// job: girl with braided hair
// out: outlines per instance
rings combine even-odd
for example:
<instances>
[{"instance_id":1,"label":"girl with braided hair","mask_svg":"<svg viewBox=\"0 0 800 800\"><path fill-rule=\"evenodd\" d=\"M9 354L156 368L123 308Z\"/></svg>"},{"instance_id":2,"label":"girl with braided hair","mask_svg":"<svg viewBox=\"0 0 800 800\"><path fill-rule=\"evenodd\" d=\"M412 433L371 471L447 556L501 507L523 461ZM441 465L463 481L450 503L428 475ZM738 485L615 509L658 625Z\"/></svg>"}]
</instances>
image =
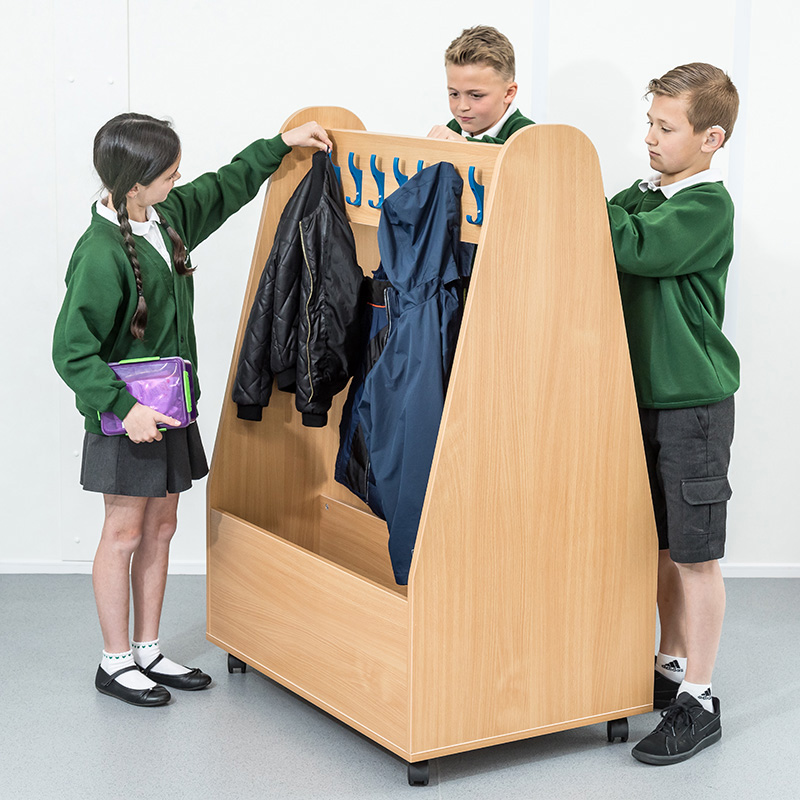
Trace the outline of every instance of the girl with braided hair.
<instances>
[{"instance_id":1,"label":"girl with braided hair","mask_svg":"<svg viewBox=\"0 0 800 800\"><path fill-rule=\"evenodd\" d=\"M74 393L85 427L81 481L84 489L104 494L105 518L93 566L93 586L105 649L94 682L100 692L138 706L161 706L171 699L166 687L189 690L206 688L212 679L200 670L185 667L161 655L158 633L168 565L169 545L177 524L176 514L179 495L209 471L197 425L168 429L179 422L137 402L107 364L128 359L180 356L197 365L193 312L193 269L189 253L254 196L293 146L312 146L325 151L332 146L324 129L313 121L268 140L259 139L236 156L230 164L178 188L181 142L169 123L143 114L125 113L110 120L96 133L93 162L107 193L92 208L92 222L75 247L66 275L67 290L54 332L53 359L58 372ZM111 411L122 420L128 436L103 436L98 422L99 412ZM129 629L130 595L134 608L133 641ZM195 370L195 397L200 397Z\"/></svg>"}]
</instances>

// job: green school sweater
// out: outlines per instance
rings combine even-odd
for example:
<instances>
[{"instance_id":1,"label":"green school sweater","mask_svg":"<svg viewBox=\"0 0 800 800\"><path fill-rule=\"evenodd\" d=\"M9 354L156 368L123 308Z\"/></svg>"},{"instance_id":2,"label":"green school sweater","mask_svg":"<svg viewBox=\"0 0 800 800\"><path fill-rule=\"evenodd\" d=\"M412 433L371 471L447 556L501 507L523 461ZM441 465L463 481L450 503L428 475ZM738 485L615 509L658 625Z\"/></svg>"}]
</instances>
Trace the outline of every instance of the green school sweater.
<instances>
[{"instance_id":1,"label":"green school sweater","mask_svg":"<svg viewBox=\"0 0 800 800\"><path fill-rule=\"evenodd\" d=\"M523 116L519 110L515 110L508 118L499 131L497 137L482 136L476 137L465 137L470 141L476 141L497 144L504 144L509 137L519 130L529 125L535 124L533 121ZM447 127L459 134L463 131L454 118L447 123Z\"/></svg>"},{"instance_id":2,"label":"green school sweater","mask_svg":"<svg viewBox=\"0 0 800 800\"><path fill-rule=\"evenodd\" d=\"M198 397L196 340L193 319L193 276L179 276L143 237L134 236L148 312L144 341L132 337L129 325L138 301L133 271L125 251L120 227L99 215L93 205L91 223L75 247L66 272L67 291L55 326L52 355L56 371L75 393L77 410L85 417L84 429L100 434L98 412L110 411L123 419L136 402L107 364L131 358L182 356L195 366L196 393ZM227 218L248 203L290 150L279 136L251 144L218 172L205 174L188 184L175 187L158 209L180 236L187 248L187 266L192 267L189 252L220 227ZM169 253L172 245L162 225L160 229Z\"/></svg>"},{"instance_id":3,"label":"green school sweater","mask_svg":"<svg viewBox=\"0 0 800 800\"><path fill-rule=\"evenodd\" d=\"M722 331L726 282L733 251L733 203L722 182L707 182L686 187L667 199L661 191L640 191L638 182L609 200L608 211L638 403L641 407L665 409L711 404L729 398L739 386L739 358Z\"/></svg>"}]
</instances>

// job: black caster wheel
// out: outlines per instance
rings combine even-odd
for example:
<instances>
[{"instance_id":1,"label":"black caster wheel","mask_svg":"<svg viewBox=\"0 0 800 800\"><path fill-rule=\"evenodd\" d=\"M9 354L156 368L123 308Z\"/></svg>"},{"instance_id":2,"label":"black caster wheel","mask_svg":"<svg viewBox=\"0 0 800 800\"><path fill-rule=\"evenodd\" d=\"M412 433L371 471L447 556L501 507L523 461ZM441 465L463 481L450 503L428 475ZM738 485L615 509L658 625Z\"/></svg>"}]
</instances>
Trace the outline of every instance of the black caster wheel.
<instances>
[{"instance_id":1,"label":"black caster wheel","mask_svg":"<svg viewBox=\"0 0 800 800\"><path fill-rule=\"evenodd\" d=\"M429 782L429 761L424 761L408 764L408 783L412 786L427 786Z\"/></svg>"},{"instance_id":2,"label":"black caster wheel","mask_svg":"<svg viewBox=\"0 0 800 800\"><path fill-rule=\"evenodd\" d=\"M227 662L228 672L231 673L237 672L245 673L247 668L247 664L236 657L228 653Z\"/></svg>"},{"instance_id":3,"label":"black caster wheel","mask_svg":"<svg viewBox=\"0 0 800 800\"><path fill-rule=\"evenodd\" d=\"M627 717L615 720L611 720L607 722L607 735L608 741L613 743L617 738L622 742L628 742L629 729Z\"/></svg>"}]
</instances>

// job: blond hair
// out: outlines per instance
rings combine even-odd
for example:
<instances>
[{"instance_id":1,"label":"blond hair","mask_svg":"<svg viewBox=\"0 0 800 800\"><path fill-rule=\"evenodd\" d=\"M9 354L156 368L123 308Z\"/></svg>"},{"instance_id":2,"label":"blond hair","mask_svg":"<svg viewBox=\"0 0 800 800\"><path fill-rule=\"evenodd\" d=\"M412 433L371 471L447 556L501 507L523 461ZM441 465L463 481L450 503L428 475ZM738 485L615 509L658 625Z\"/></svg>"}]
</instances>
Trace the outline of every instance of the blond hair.
<instances>
[{"instance_id":1,"label":"blond hair","mask_svg":"<svg viewBox=\"0 0 800 800\"><path fill-rule=\"evenodd\" d=\"M687 117L696 134L714 126L720 126L726 134L723 146L730 139L738 113L739 97L736 87L724 71L707 63L695 62L674 68L666 73L660 78L655 78L649 81L647 95L663 95L676 98L684 94L687 98Z\"/></svg>"},{"instance_id":2,"label":"blond hair","mask_svg":"<svg viewBox=\"0 0 800 800\"><path fill-rule=\"evenodd\" d=\"M507 37L493 27L487 26L477 26L468 29L464 29L460 35L452 41L445 53L445 65L451 65L460 66L478 64L484 64L495 69L504 80L513 81L515 76L515 60L514 49Z\"/></svg>"}]
</instances>

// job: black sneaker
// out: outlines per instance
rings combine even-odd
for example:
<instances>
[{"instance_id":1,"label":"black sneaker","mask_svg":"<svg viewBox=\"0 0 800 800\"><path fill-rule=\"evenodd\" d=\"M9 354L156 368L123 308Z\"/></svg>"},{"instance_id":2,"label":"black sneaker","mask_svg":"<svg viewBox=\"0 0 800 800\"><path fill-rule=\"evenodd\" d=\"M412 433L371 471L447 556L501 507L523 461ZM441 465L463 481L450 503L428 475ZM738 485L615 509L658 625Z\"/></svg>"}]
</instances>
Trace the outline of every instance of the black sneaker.
<instances>
[{"instance_id":1,"label":"black sneaker","mask_svg":"<svg viewBox=\"0 0 800 800\"><path fill-rule=\"evenodd\" d=\"M701 750L717 742L721 737L720 704L718 698L712 697L714 712L709 712L690 694L683 691L668 708L661 712L662 720L652 733L640 741L632 750L632 755L641 762L657 765L663 765L681 762L691 757Z\"/></svg>"},{"instance_id":2,"label":"black sneaker","mask_svg":"<svg viewBox=\"0 0 800 800\"><path fill-rule=\"evenodd\" d=\"M662 709L666 708L674 702L680 683L673 681L657 670L654 670L654 688L653 705L654 709Z\"/></svg>"}]
</instances>

